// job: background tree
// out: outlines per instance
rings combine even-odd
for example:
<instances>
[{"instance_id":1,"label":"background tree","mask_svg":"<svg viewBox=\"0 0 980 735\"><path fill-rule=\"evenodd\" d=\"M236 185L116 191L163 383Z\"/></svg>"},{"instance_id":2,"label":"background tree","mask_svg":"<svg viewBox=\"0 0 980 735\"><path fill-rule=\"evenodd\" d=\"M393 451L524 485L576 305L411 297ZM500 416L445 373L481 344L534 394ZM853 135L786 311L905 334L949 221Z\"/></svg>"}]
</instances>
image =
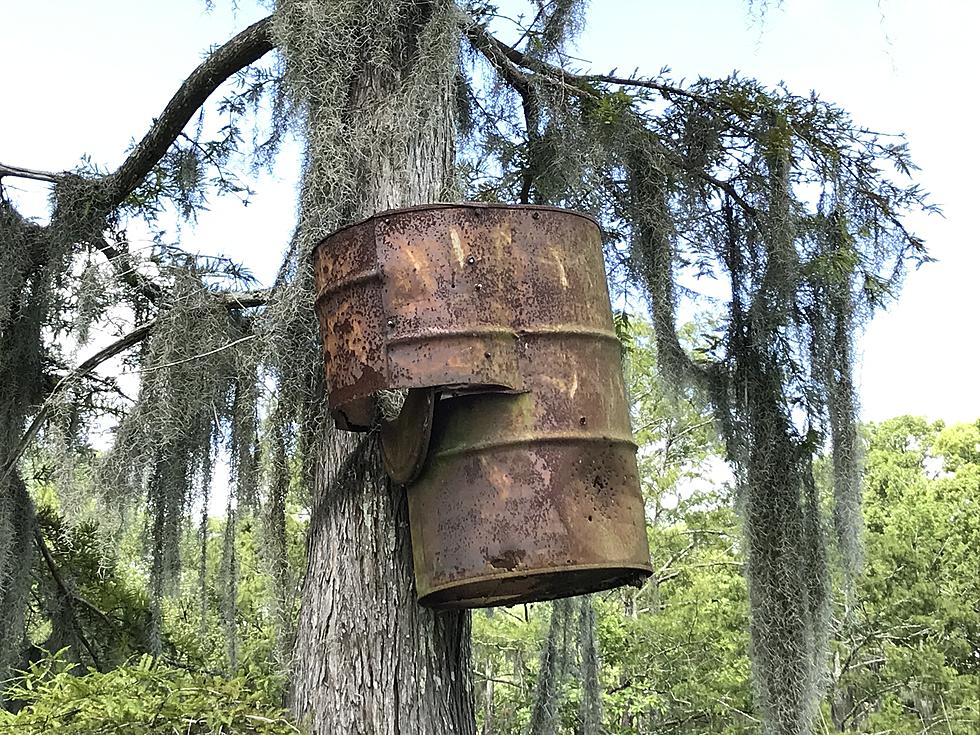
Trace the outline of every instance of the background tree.
<instances>
[{"instance_id":1,"label":"background tree","mask_svg":"<svg viewBox=\"0 0 980 735\"><path fill-rule=\"evenodd\" d=\"M378 208L460 193L471 199L557 203L592 212L604 228L612 284L620 293L648 292L661 367L676 394L692 390L710 402L737 480L745 518L753 656L758 708L773 733L808 732L818 698L828 623L827 554L811 459L829 438L834 452L834 522L846 569L858 568L859 489L851 353L854 330L897 286L908 262L924 260L922 245L901 223L905 211L924 205L921 191L904 181L911 167L902 143L862 130L835 106L735 77L680 85L665 78L579 73L561 51L580 26L584 3L566 0L533 3L531 18L510 46L489 33L499 14L491 4L383 0L366 4L289 1L212 53L189 78L118 170L106 173L91 165L66 174L1 166L0 177L28 177L52 183L53 211L46 226L24 220L5 197L0 212L0 382L8 388L0 405L0 606L9 622L0 647L8 664L20 658L27 564L36 518L17 464L36 433L65 456L78 447L89 419L118 387L92 377L95 366L139 344L140 396L119 425L117 444L98 466L98 487L112 507L145 501L151 564L152 649L161 650L163 598L177 577L181 529L195 503L206 497L217 445L227 446L233 480L222 574L231 590L237 571L232 535L250 514L265 518L272 568L283 574L289 469L295 466L314 508L293 707L317 727L384 731L398 721L463 732L471 729L465 616L435 616L417 609L411 591L403 500L385 486L371 441L352 446L326 429L310 297L307 249L324 233ZM300 223L280 274L271 291L256 293L246 273L225 260L197 259L161 243L142 259L127 246L126 226L137 217L152 221L169 205L190 218L210 191L246 192L235 168L249 111L269 101L274 112L267 142L253 149L260 159L271 154L288 125L296 124L308 142ZM692 354L682 348L674 323L682 284L709 274L725 282L704 347ZM136 326L72 372L63 365L58 346L121 318ZM218 85L258 60L278 43L285 73L259 67L242 74L216 112L228 121L218 129L189 124ZM288 600L282 598L280 650L290 648ZM357 672L371 670L379 686L363 692ZM200 523L201 549L206 549L208 525ZM201 579L212 572L201 554Z\"/></svg>"},{"instance_id":2,"label":"background tree","mask_svg":"<svg viewBox=\"0 0 980 735\"><path fill-rule=\"evenodd\" d=\"M935 728L966 734L977 727L976 691L980 683L976 654L980 647L980 597L975 550L980 534L980 514L976 513L980 488L980 432L976 423L947 426L914 417L901 417L870 427L865 496L867 508L867 572L859 587L859 596L834 648L830 716L839 731L890 728L900 732Z\"/></svg>"}]
</instances>

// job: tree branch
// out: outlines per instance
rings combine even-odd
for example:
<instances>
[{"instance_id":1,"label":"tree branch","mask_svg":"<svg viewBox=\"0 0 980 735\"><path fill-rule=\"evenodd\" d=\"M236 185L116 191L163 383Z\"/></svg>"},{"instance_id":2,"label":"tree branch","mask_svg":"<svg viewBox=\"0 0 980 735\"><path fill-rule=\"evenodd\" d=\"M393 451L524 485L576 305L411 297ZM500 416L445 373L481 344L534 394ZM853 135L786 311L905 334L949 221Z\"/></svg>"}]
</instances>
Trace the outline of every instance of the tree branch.
<instances>
[{"instance_id":1,"label":"tree branch","mask_svg":"<svg viewBox=\"0 0 980 735\"><path fill-rule=\"evenodd\" d=\"M532 83L524 69L544 76L562 85L575 95L596 100L601 98L601 93L592 85L599 83L646 88L658 91L668 98L673 95L707 103L706 98L681 88L651 80L593 74L583 75L569 72L559 67L530 56L501 42L474 21L464 28L464 32L471 43L498 71L503 79L514 88L524 101L526 110ZM658 149L674 166L698 177L731 197L755 221L758 212L738 192L730 182L719 179L700 169L690 167L678 156L658 145Z\"/></svg>"},{"instance_id":2,"label":"tree branch","mask_svg":"<svg viewBox=\"0 0 980 735\"><path fill-rule=\"evenodd\" d=\"M482 680L507 685L519 689L527 690L527 688L520 683L508 680L485 675L485 674L473 668L471 672L474 676L478 677Z\"/></svg>"},{"instance_id":3,"label":"tree branch","mask_svg":"<svg viewBox=\"0 0 980 735\"><path fill-rule=\"evenodd\" d=\"M142 341L150 335L155 324L155 320L150 320L98 352L79 365L59 381L48 395L32 422L23 435L3 468L0 483L7 479L21 457L37 434L48 415L53 404L53 399L71 383L89 373L101 364Z\"/></svg>"},{"instance_id":4,"label":"tree branch","mask_svg":"<svg viewBox=\"0 0 980 735\"><path fill-rule=\"evenodd\" d=\"M55 183L59 180L59 174L51 172L37 170L0 163L0 181L5 176Z\"/></svg>"},{"instance_id":5,"label":"tree branch","mask_svg":"<svg viewBox=\"0 0 980 735\"><path fill-rule=\"evenodd\" d=\"M213 52L186 78L147 133L117 170L103 179L107 192L107 203L111 209L118 206L140 183L165 154L197 111L217 88L234 74L253 63L274 48L271 32L271 15L245 29ZM116 268L118 277L156 304L164 291L158 284L136 271L123 268ZM111 244L104 237L93 244L114 264L122 261L126 254ZM266 302L252 300L246 305L253 306ZM228 308L236 308L234 304L227 303Z\"/></svg>"},{"instance_id":6,"label":"tree branch","mask_svg":"<svg viewBox=\"0 0 980 735\"><path fill-rule=\"evenodd\" d=\"M271 15L251 25L217 49L186 78L147 133L117 170L105 179L110 207L118 206L138 185L162 157L207 98L225 81L237 72L253 63L274 48L271 32Z\"/></svg>"},{"instance_id":7,"label":"tree branch","mask_svg":"<svg viewBox=\"0 0 980 735\"><path fill-rule=\"evenodd\" d=\"M95 650L86 637L77 616L74 606L74 602L81 602L89 609L101 617L106 624L112 625L105 613L72 591L65 582L44 539L39 526L35 522L34 533L35 543L40 552L58 589L60 597L69 608L71 621L79 640L88 652L97 671L105 671Z\"/></svg>"},{"instance_id":8,"label":"tree branch","mask_svg":"<svg viewBox=\"0 0 980 735\"><path fill-rule=\"evenodd\" d=\"M211 53L184 81L146 134L115 172L104 177L101 182L105 188L107 208L112 209L122 203L160 160L201 106L218 87L233 75L256 61L274 48L271 31L271 15L248 27ZM65 173L48 172L0 163L0 181L5 176L57 183L65 177Z\"/></svg>"},{"instance_id":9,"label":"tree branch","mask_svg":"<svg viewBox=\"0 0 980 735\"><path fill-rule=\"evenodd\" d=\"M6 480L30 444L34 439L48 416L55 397L75 381L87 375L104 362L134 346L148 337L157 323L155 319L143 324L93 355L63 377L59 381L48 395L35 417L23 435L0 473L0 482ZM222 292L214 294L216 301L228 309L249 308L264 305L271 299L271 289L239 292ZM252 336L243 339L251 339Z\"/></svg>"},{"instance_id":10,"label":"tree branch","mask_svg":"<svg viewBox=\"0 0 980 735\"><path fill-rule=\"evenodd\" d=\"M221 292L213 294L213 297L222 305L228 309L245 308L251 308L265 305L272 299L273 289L261 289L257 290L234 292Z\"/></svg>"},{"instance_id":11,"label":"tree branch","mask_svg":"<svg viewBox=\"0 0 980 735\"><path fill-rule=\"evenodd\" d=\"M695 549L697 545L695 541L690 541L684 548L671 555L658 570L654 573L653 578L658 585L670 578L677 575L675 574L667 576L668 571L670 571L672 566L678 561L682 559Z\"/></svg>"},{"instance_id":12,"label":"tree branch","mask_svg":"<svg viewBox=\"0 0 980 735\"><path fill-rule=\"evenodd\" d=\"M146 134L115 172L92 182L103 191L102 203L109 211L121 204L134 190L160 160L207 98L224 82L234 74L253 63L274 48L271 32L271 15L253 24L213 51L184 81ZM153 303L157 302L164 291L160 286L138 272L116 267L117 275ZM70 174L35 170L0 163L0 182L5 175L57 184ZM114 266L125 259L125 253L102 237L97 237L91 244L106 255ZM259 303L242 303L241 307L259 305Z\"/></svg>"},{"instance_id":13,"label":"tree branch","mask_svg":"<svg viewBox=\"0 0 980 735\"><path fill-rule=\"evenodd\" d=\"M95 181L104 191L103 204L110 210L118 206L129 196L163 156L208 97L226 80L273 49L270 16L251 25L214 51L187 77L143 138L115 172ZM62 378L47 397L0 472L0 482L7 479L47 418L54 398L70 384L91 372L101 364L148 337L156 322L152 319L98 352ZM115 269L118 277L153 303L158 303L164 291L160 285L137 271L125 267L126 253L111 243L102 235L90 243L106 256ZM270 291L257 290L215 294L215 298L229 310L264 305L270 299ZM0 177L12 176L54 183L63 181L68 174L48 172L0 164Z\"/></svg>"},{"instance_id":14,"label":"tree branch","mask_svg":"<svg viewBox=\"0 0 980 735\"><path fill-rule=\"evenodd\" d=\"M138 292L142 294L152 303L156 304L164 291L158 284L135 269L127 267L128 253L112 244L103 236L93 241L93 246L105 255L116 274L118 278Z\"/></svg>"},{"instance_id":15,"label":"tree branch","mask_svg":"<svg viewBox=\"0 0 980 735\"><path fill-rule=\"evenodd\" d=\"M521 98L528 144L528 159L527 166L522 176L522 185L519 197L520 203L528 204L535 173L535 144L540 138L539 126L540 104L530 77L509 59L506 51L513 52L512 48L506 47L477 25L472 33L468 32L468 36L473 44L491 63Z\"/></svg>"},{"instance_id":16,"label":"tree branch","mask_svg":"<svg viewBox=\"0 0 980 735\"><path fill-rule=\"evenodd\" d=\"M585 75L573 73L522 52L501 42L475 21L471 20L464 28L464 33L476 49L504 74L500 59L504 59L511 64L549 77L585 95L596 97L596 90L591 86L595 83L606 83L621 86L633 86L658 91L665 96L676 95L698 100L702 99L699 95L675 86L652 80L593 74Z\"/></svg>"},{"instance_id":17,"label":"tree branch","mask_svg":"<svg viewBox=\"0 0 980 735\"><path fill-rule=\"evenodd\" d=\"M91 243L106 256L119 279L146 297L150 302L158 305L166 290L157 283L133 268L126 267L128 253L103 237ZM272 289L256 289L257 290L219 292L212 294L216 301L227 309L250 308L266 305L272 297Z\"/></svg>"}]
</instances>

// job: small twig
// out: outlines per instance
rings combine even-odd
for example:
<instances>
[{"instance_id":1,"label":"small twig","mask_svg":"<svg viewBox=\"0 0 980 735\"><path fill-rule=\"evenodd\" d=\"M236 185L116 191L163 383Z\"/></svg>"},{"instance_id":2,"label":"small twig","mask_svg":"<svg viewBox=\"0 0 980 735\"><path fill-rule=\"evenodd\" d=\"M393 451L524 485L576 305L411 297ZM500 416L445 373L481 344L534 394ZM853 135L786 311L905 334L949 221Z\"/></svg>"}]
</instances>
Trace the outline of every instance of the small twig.
<instances>
[{"instance_id":1,"label":"small twig","mask_svg":"<svg viewBox=\"0 0 980 735\"><path fill-rule=\"evenodd\" d=\"M947 727L949 735L953 735L953 731L950 724L949 715L945 704L944 697L940 693L940 702L942 707L945 723Z\"/></svg>"},{"instance_id":2,"label":"small twig","mask_svg":"<svg viewBox=\"0 0 980 735\"><path fill-rule=\"evenodd\" d=\"M519 689L526 689L520 683L494 677L488 676L474 669L472 672L473 675L483 680L507 685Z\"/></svg>"},{"instance_id":3,"label":"small twig","mask_svg":"<svg viewBox=\"0 0 980 735\"><path fill-rule=\"evenodd\" d=\"M717 697L712 697L717 703L736 713L741 715L750 721L757 724L761 724L761 720Z\"/></svg>"},{"instance_id":4,"label":"small twig","mask_svg":"<svg viewBox=\"0 0 980 735\"><path fill-rule=\"evenodd\" d=\"M631 86L656 90L668 97L672 94L699 101L703 100L700 96L685 89L648 79L595 74L581 75L577 78L590 82L596 82L612 84L622 86Z\"/></svg>"},{"instance_id":5,"label":"small twig","mask_svg":"<svg viewBox=\"0 0 980 735\"><path fill-rule=\"evenodd\" d=\"M258 336L253 334L238 339L231 342L208 351L175 361L158 365L148 367L133 371L125 371L119 374L130 374L134 373L143 374L188 363L229 349L241 343L255 339Z\"/></svg>"},{"instance_id":6,"label":"small twig","mask_svg":"<svg viewBox=\"0 0 980 735\"><path fill-rule=\"evenodd\" d=\"M500 607L502 608L497 608L496 613L502 613L507 615L522 623L527 623L528 621L524 618L520 616L515 614L506 608Z\"/></svg>"},{"instance_id":7,"label":"small twig","mask_svg":"<svg viewBox=\"0 0 980 735\"><path fill-rule=\"evenodd\" d=\"M670 556L667 560L653 576L659 585L662 578L675 563L686 556L696 548L696 542L690 541L687 546Z\"/></svg>"}]
</instances>

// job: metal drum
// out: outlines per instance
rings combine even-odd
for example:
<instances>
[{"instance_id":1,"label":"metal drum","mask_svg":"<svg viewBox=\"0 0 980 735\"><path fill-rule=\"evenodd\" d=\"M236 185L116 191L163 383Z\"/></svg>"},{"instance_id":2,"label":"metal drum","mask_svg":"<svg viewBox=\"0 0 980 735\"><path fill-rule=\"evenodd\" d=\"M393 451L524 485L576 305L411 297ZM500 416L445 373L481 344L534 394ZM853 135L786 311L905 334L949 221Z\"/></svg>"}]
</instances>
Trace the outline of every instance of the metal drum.
<instances>
[{"instance_id":1,"label":"metal drum","mask_svg":"<svg viewBox=\"0 0 980 735\"><path fill-rule=\"evenodd\" d=\"M316 249L317 309L323 338L331 409L341 427L364 428L374 423L371 395L381 389L414 388L399 419L382 427L384 457L392 477L407 487L419 603L436 607L477 607L565 597L641 581L651 573L641 497L622 373L620 346L614 332L598 227L589 217L547 207L466 204L426 206L383 213L332 235Z\"/></svg>"},{"instance_id":2,"label":"metal drum","mask_svg":"<svg viewBox=\"0 0 980 735\"><path fill-rule=\"evenodd\" d=\"M419 602L426 605L472 607L509 604L581 594L643 580L650 572L643 506L620 373L619 343L611 339L592 339L579 334L543 333L521 337L530 391L515 395L485 394L439 400L436 404L431 444L421 475L407 488Z\"/></svg>"}]
</instances>

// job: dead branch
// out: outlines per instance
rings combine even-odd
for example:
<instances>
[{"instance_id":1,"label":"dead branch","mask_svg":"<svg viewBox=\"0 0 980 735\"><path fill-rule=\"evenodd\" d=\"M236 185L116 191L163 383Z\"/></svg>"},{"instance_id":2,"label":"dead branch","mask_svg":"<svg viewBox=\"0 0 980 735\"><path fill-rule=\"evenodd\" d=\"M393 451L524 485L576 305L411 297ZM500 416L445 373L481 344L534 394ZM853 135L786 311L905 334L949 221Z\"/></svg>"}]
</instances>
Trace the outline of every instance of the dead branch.
<instances>
[{"instance_id":1,"label":"dead branch","mask_svg":"<svg viewBox=\"0 0 980 735\"><path fill-rule=\"evenodd\" d=\"M56 183L59 179L59 174L51 172L36 170L23 167L9 165L0 163L0 179L6 176L41 181L51 183Z\"/></svg>"}]
</instances>

